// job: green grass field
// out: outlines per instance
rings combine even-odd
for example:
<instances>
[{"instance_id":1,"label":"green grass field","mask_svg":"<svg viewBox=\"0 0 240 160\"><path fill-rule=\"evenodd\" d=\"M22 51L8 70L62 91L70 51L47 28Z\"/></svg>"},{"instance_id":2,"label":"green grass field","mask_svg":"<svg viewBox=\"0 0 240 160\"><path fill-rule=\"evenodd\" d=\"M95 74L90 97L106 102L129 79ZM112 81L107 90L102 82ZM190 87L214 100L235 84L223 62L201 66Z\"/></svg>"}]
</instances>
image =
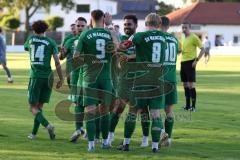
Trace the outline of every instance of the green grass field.
<instances>
[{"instance_id":1,"label":"green grass field","mask_svg":"<svg viewBox=\"0 0 240 160\"><path fill-rule=\"evenodd\" d=\"M87 141L81 138L77 144L71 144L68 140L74 129L74 123L62 121L55 116L54 108L56 103L67 97L53 91L51 102L45 106L44 112L49 121L55 125L57 136L55 142L48 139L47 131L41 126L37 139L33 141L27 139L27 135L31 132L32 127L33 117L28 110L27 93L29 62L26 54L8 54L8 64L14 76L14 84L8 84L5 73L0 66L0 159L31 160L36 160L40 159L44 160L75 159L116 159L139 159L164 159L162 160L173 159L184 160L188 159L192 160L203 159L220 159L227 160L240 159L240 120L240 109L239 105L240 91L240 57L234 56L214 56L206 67L203 61L198 64L197 85L197 91L198 95L197 108L197 112L193 113L185 112L181 109L184 103L184 99L183 90L180 83L178 84L179 102L176 106L175 111L176 119L175 128L173 133L172 148L164 148L157 154L152 153L150 147L144 149L140 148L141 136L141 129L139 121L131 144L131 151L126 153L119 151L114 148L110 150L102 150L97 144L97 151L91 154L86 151ZM125 116L124 114L117 128L114 144L115 148L120 143L123 137L123 120Z\"/></svg>"}]
</instances>

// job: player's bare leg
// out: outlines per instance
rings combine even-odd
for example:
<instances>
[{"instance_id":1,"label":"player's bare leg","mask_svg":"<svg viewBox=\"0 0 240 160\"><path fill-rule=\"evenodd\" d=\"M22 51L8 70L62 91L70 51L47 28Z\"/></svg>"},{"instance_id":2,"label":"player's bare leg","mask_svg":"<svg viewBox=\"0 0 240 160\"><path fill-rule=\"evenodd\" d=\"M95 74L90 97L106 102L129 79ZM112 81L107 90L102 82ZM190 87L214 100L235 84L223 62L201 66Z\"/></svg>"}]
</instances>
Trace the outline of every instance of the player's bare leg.
<instances>
[{"instance_id":1,"label":"player's bare leg","mask_svg":"<svg viewBox=\"0 0 240 160\"><path fill-rule=\"evenodd\" d=\"M49 123L45 117L44 117L42 112L43 104L44 103L38 103L34 105L30 105L30 112L35 116L33 129L32 134L28 136L28 138L33 139L35 138L40 124L41 124L46 128L47 128L49 135L49 136L51 140L55 139L54 126L50 124Z\"/></svg>"},{"instance_id":2,"label":"player's bare leg","mask_svg":"<svg viewBox=\"0 0 240 160\"><path fill-rule=\"evenodd\" d=\"M0 63L5 71L8 77L8 83L13 83L13 79L9 69L6 65L7 64L1 63L3 64Z\"/></svg>"}]
</instances>

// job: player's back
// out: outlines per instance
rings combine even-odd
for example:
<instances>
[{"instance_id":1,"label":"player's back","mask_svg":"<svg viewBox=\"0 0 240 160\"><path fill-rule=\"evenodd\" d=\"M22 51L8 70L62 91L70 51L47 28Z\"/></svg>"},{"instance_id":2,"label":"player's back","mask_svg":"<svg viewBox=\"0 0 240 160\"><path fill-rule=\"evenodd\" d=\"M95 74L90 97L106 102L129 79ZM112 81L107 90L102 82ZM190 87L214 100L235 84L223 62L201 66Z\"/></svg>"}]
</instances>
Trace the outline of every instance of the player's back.
<instances>
[{"instance_id":1,"label":"player's back","mask_svg":"<svg viewBox=\"0 0 240 160\"><path fill-rule=\"evenodd\" d=\"M92 76L96 77L97 75L102 79L110 79L110 63L114 47L112 37L110 31L106 30L103 28L94 28L89 30L82 33L79 39L79 44L78 42L77 50L79 50L81 55L82 54L92 56L98 61L93 61L95 60L91 58L91 62L84 66L83 69L85 79L88 79L92 77ZM100 64L102 65L97 65Z\"/></svg>"},{"instance_id":2,"label":"player's back","mask_svg":"<svg viewBox=\"0 0 240 160\"><path fill-rule=\"evenodd\" d=\"M165 53L164 62L164 66L166 66L167 70L167 72L165 76L165 79L169 81L176 82L176 67L177 55L179 51L180 45L179 47L179 43L176 37L173 35L169 33L165 33L165 36L167 44L167 48Z\"/></svg>"},{"instance_id":3,"label":"player's back","mask_svg":"<svg viewBox=\"0 0 240 160\"><path fill-rule=\"evenodd\" d=\"M153 30L149 31L136 33L135 36L134 34L132 40L135 45L136 49L136 61L139 62L145 62L162 63L165 51L166 45L164 33L160 31L156 30Z\"/></svg>"},{"instance_id":4,"label":"player's back","mask_svg":"<svg viewBox=\"0 0 240 160\"><path fill-rule=\"evenodd\" d=\"M50 38L43 36L34 35L30 37L29 37L24 46L25 48L25 50L29 51L30 57L31 69L30 76L32 77L47 78L51 72L51 58L53 54L57 54L57 46L55 42L55 41Z\"/></svg>"}]
</instances>

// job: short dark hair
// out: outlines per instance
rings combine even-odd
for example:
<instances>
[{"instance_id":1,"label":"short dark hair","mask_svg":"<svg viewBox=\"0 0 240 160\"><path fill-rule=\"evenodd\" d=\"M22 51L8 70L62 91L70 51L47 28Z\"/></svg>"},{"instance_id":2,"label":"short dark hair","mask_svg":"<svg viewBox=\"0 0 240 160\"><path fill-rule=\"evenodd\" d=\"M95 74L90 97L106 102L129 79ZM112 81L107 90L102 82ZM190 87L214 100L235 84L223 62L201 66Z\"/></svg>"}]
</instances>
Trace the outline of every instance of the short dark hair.
<instances>
[{"instance_id":1,"label":"short dark hair","mask_svg":"<svg viewBox=\"0 0 240 160\"><path fill-rule=\"evenodd\" d=\"M162 25L162 26L167 27L170 25L170 19L168 17L164 16L161 17Z\"/></svg>"},{"instance_id":2,"label":"short dark hair","mask_svg":"<svg viewBox=\"0 0 240 160\"><path fill-rule=\"evenodd\" d=\"M96 9L98 10L94 10L91 12L91 16L93 20L98 21L103 17L104 17L104 12L102 10Z\"/></svg>"},{"instance_id":3,"label":"short dark hair","mask_svg":"<svg viewBox=\"0 0 240 160\"><path fill-rule=\"evenodd\" d=\"M39 21L35 21L32 25L32 29L35 33L39 34L43 33L48 29L48 25L45 21L41 20L37 20Z\"/></svg>"},{"instance_id":4,"label":"short dark hair","mask_svg":"<svg viewBox=\"0 0 240 160\"><path fill-rule=\"evenodd\" d=\"M87 23L87 20L83 17L78 17L77 21L82 21L86 23Z\"/></svg>"},{"instance_id":5,"label":"short dark hair","mask_svg":"<svg viewBox=\"0 0 240 160\"><path fill-rule=\"evenodd\" d=\"M191 26L191 22L189 21L183 21L182 25L183 24L185 24L189 25L190 28Z\"/></svg>"},{"instance_id":6,"label":"short dark hair","mask_svg":"<svg viewBox=\"0 0 240 160\"><path fill-rule=\"evenodd\" d=\"M129 15L125 15L123 19L126 20L124 19L129 19L133 20L133 21L136 25L138 23L138 19L136 15L132 14L127 14Z\"/></svg>"},{"instance_id":7,"label":"short dark hair","mask_svg":"<svg viewBox=\"0 0 240 160\"><path fill-rule=\"evenodd\" d=\"M71 27L76 25L77 24L73 23L70 25Z\"/></svg>"},{"instance_id":8,"label":"short dark hair","mask_svg":"<svg viewBox=\"0 0 240 160\"><path fill-rule=\"evenodd\" d=\"M118 25L114 25L114 27L120 28L120 26Z\"/></svg>"}]
</instances>

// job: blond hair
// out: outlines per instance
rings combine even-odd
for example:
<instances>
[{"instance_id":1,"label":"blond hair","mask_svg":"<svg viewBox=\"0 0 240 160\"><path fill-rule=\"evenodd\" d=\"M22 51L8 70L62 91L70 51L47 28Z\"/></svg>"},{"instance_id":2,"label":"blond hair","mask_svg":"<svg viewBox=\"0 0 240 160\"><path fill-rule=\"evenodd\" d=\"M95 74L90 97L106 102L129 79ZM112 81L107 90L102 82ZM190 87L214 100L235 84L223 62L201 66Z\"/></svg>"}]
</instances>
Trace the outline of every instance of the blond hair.
<instances>
[{"instance_id":1,"label":"blond hair","mask_svg":"<svg viewBox=\"0 0 240 160\"><path fill-rule=\"evenodd\" d=\"M160 27L161 23L161 18L158 14L154 13L152 13L148 14L145 18L145 25L147 26Z\"/></svg>"}]
</instances>

